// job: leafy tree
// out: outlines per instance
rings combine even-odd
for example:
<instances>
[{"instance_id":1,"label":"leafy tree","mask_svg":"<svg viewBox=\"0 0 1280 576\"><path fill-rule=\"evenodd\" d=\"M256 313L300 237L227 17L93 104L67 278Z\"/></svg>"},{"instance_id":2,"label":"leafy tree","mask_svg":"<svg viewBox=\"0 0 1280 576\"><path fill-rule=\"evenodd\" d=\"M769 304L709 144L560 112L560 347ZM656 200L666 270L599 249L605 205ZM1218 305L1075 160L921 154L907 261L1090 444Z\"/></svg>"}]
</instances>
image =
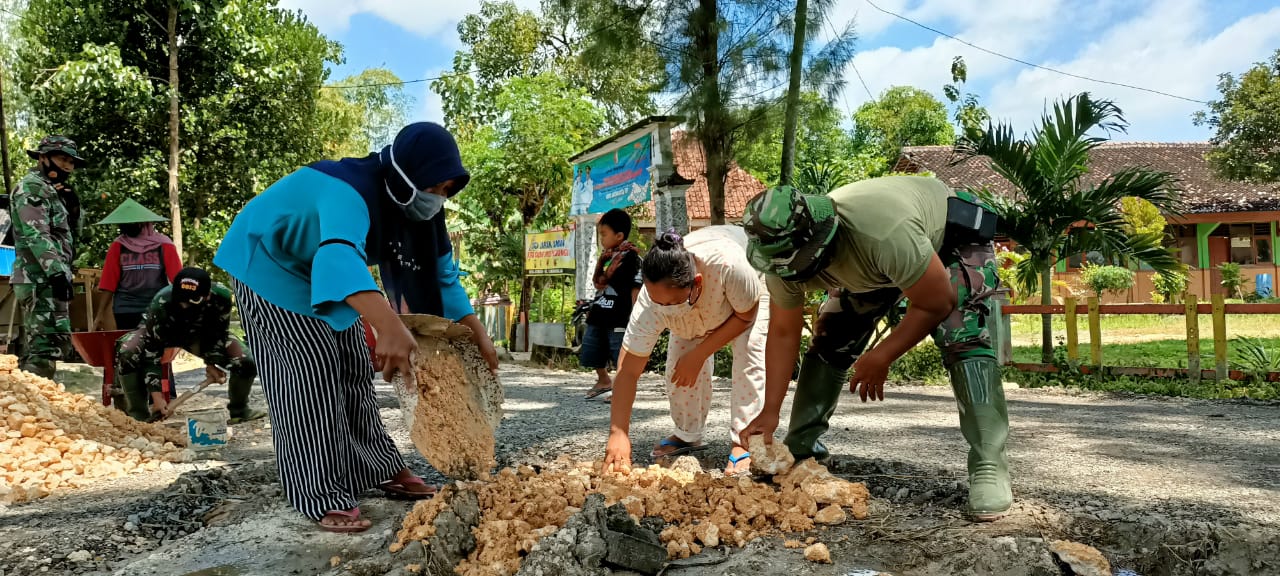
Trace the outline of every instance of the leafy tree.
<instances>
[{"instance_id":1,"label":"leafy tree","mask_svg":"<svg viewBox=\"0 0 1280 576\"><path fill-rule=\"evenodd\" d=\"M921 89L905 86L894 86L885 91L877 101L865 103L854 114L854 140L857 145L871 147L891 165L897 161L901 148L905 146L944 145L955 143L955 133L949 119L946 107L932 95Z\"/></svg>"},{"instance_id":2,"label":"leafy tree","mask_svg":"<svg viewBox=\"0 0 1280 576\"><path fill-rule=\"evenodd\" d=\"M496 100L510 80L551 71L583 88L604 111L607 127L619 129L656 110L651 95L661 86L664 70L653 46L641 45L624 53L590 52L590 35L597 30L607 31L614 23L603 21L598 13L590 11L579 14L555 2L546 2L543 16L519 8L511 1L484 0L478 12L465 17L458 25L459 36L464 48L455 53L451 70L432 83L431 89L441 96L446 123L458 136L465 138L480 127L495 122L498 111Z\"/></svg>"},{"instance_id":3,"label":"leafy tree","mask_svg":"<svg viewBox=\"0 0 1280 576\"><path fill-rule=\"evenodd\" d=\"M406 93L399 77L386 68L370 68L326 86L324 92L340 94L343 99L359 116L355 138L348 137L356 149L355 153L360 154L379 149L391 143L400 129L408 123L410 107L414 99Z\"/></svg>"},{"instance_id":4,"label":"leafy tree","mask_svg":"<svg viewBox=\"0 0 1280 576\"><path fill-rule=\"evenodd\" d=\"M299 165L320 158L323 143L316 128L318 89L327 76L324 63L337 61L341 50L298 14L275 9L273 0L215 0L173 3L163 0L30 0L18 26L16 80L29 94L32 134L57 131L70 135L81 144L92 165L75 177L88 217L104 214L127 196L154 208L166 204L169 166L171 88L175 88L180 111L180 212L189 225L185 250L190 261L207 264L233 215L255 192ZM99 260L115 230L89 226L85 258ZM179 82L171 82L170 39L177 48ZM173 26L167 21L173 8Z\"/></svg>"},{"instance_id":5,"label":"leafy tree","mask_svg":"<svg viewBox=\"0 0 1280 576\"><path fill-rule=\"evenodd\" d=\"M590 100L586 92L553 72L545 72L536 76L511 79L494 101L497 122L479 128L461 143L464 162L472 173L472 181L465 193L455 198L456 210L452 217L468 229L487 231L464 235L464 264L477 272L476 286L488 290L498 289L521 277L524 233L527 229L548 227L562 223L568 213L572 170L567 159L597 139L604 122L603 114ZM526 277L521 285L519 310L528 312L530 279Z\"/></svg>"},{"instance_id":6,"label":"leafy tree","mask_svg":"<svg viewBox=\"0 0 1280 576\"><path fill-rule=\"evenodd\" d=\"M944 85L943 90L944 96L951 104L953 108L954 120L961 136L977 137L981 132L982 128L990 121L990 114L980 103L977 95L973 93L962 93L963 87L967 80L967 66L962 56L955 56L951 66L952 83Z\"/></svg>"},{"instance_id":7,"label":"leafy tree","mask_svg":"<svg viewBox=\"0 0 1280 576\"><path fill-rule=\"evenodd\" d=\"M724 223L724 187L730 165L735 160L737 143L766 129L765 119L779 100L768 95L787 83L777 81L786 69L787 46L794 41L795 13L774 3L751 0L724 1L710 0L655 0L640 6L628 0L556 0L560 6L581 18L588 14L616 24L594 36L589 53L622 54L644 45L655 46L667 72L664 90L676 98L671 109L683 117L704 151L712 224ZM802 85L831 97L841 88L840 73L852 55L853 30L847 29L807 59ZM825 24L821 2L815 2L807 12L805 26L811 31Z\"/></svg>"},{"instance_id":8,"label":"leafy tree","mask_svg":"<svg viewBox=\"0 0 1280 576\"><path fill-rule=\"evenodd\" d=\"M1159 240L1148 235L1130 234L1120 202L1127 197L1143 198L1168 215L1180 213L1181 197L1176 176L1142 167L1123 168L1093 185L1083 179L1089 170L1090 153L1107 139L1090 133L1123 132L1128 126L1119 107L1110 101L1094 99L1086 92L1053 104L1052 114L1047 112L1030 135L1018 139L1011 124L990 125L978 140L963 139L956 147L961 160L984 155L994 171L1014 185L1016 192L1008 197L981 191L984 199L999 216L1005 233L1030 255L1016 266L1019 287L1031 293L1041 286L1051 286L1052 267L1063 255L1099 251L1109 262L1118 257L1146 263L1161 273L1179 269L1181 263ZM1042 361L1053 362L1051 315L1042 315ZM1051 289L1041 291L1041 304L1051 304Z\"/></svg>"},{"instance_id":9,"label":"leafy tree","mask_svg":"<svg viewBox=\"0 0 1280 576\"><path fill-rule=\"evenodd\" d=\"M857 169L863 155L854 145L851 134L842 125L844 114L818 93L809 91L800 95L799 114L805 121L798 123L796 137L797 179L806 166L813 168L824 166L850 176L850 180L838 182L843 184L853 180L853 175L863 171ZM740 140L737 150L737 164L767 185L780 183L780 167L778 161L782 154L783 126L783 106L770 109L764 121L766 129ZM880 159L866 159L865 163L883 163Z\"/></svg>"},{"instance_id":10,"label":"leafy tree","mask_svg":"<svg viewBox=\"0 0 1280 576\"><path fill-rule=\"evenodd\" d=\"M1215 149L1208 154L1208 160L1219 174L1229 179L1260 181L1280 181L1280 49L1268 61L1259 63L1239 77L1226 73L1219 75L1218 89L1222 98L1208 103L1208 111L1197 112L1193 118L1196 125L1207 125L1216 131L1211 141Z\"/></svg>"},{"instance_id":11,"label":"leafy tree","mask_svg":"<svg viewBox=\"0 0 1280 576\"><path fill-rule=\"evenodd\" d=\"M1130 197L1121 199L1121 207L1127 228L1127 233L1134 235L1145 235L1159 239L1163 239L1167 222L1164 216L1157 207L1144 199Z\"/></svg>"}]
</instances>

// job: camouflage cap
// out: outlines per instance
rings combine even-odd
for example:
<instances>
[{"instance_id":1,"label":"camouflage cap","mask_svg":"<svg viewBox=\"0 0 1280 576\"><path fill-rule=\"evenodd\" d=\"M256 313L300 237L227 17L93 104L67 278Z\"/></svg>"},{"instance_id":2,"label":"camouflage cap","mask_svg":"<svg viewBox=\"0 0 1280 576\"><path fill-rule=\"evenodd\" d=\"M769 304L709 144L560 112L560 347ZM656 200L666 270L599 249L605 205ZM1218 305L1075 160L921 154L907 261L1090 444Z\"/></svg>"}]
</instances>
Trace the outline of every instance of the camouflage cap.
<instances>
[{"instance_id":1,"label":"camouflage cap","mask_svg":"<svg viewBox=\"0 0 1280 576\"><path fill-rule=\"evenodd\" d=\"M749 200L744 211L743 225L749 237L748 257L753 267L762 272L775 275L785 280L803 281L816 274L824 264L837 229L837 220L833 204L829 196L801 194L788 186L771 188Z\"/></svg>"},{"instance_id":2,"label":"camouflage cap","mask_svg":"<svg viewBox=\"0 0 1280 576\"><path fill-rule=\"evenodd\" d=\"M42 139L39 143L36 149L27 151L28 156L35 160L41 155L56 152L60 152L65 154L72 158L79 167L87 164L86 160L79 155L77 144L71 139L61 135L49 135Z\"/></svg>"}]
</instances>

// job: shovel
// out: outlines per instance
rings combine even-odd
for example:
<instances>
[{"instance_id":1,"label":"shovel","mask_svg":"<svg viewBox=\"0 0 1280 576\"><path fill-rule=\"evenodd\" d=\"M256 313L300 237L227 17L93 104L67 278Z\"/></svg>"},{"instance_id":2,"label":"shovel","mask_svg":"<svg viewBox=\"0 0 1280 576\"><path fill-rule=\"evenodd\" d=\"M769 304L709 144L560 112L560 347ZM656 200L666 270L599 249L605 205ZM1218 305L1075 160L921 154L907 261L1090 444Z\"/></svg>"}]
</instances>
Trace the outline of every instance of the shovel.
<instances>
[{"instance_id":1,"label":"shovel","mask_svg":"<svg viewBox=\"0 0 1280 576\"><path fill-rule=\"evenodd\" d=\"M161 421L167 419L177 412L178 407L194 396L202 391L216 381L212 377L207 375L205 379L195 388L184 393L172 402L168 404L166 408L156 421ZM224 375L224 379L228 375L228 371L220 366L213 366Z\"/></svg>"}]
</instances>

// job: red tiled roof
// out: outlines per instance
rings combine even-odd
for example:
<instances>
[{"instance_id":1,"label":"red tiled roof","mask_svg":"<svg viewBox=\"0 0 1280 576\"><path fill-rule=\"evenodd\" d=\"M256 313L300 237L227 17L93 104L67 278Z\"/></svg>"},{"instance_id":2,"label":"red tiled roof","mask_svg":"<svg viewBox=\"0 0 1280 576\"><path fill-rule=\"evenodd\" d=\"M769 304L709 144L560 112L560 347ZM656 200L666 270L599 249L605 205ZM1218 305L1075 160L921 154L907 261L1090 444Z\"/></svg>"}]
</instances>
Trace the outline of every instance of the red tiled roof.
<instances>
[{"instance_id":1,"label":"red tiled roof","mask_svg":"<svg viewBox=\"0 0 1280 576\"><path fill-rule=\"evenodd\" d=\"M706 164L703 150L698 141L686 132L672 132L672 143L675 168L680 175L695 182L688 189L686 193L687 214L690 221L710 219L710 203L706 175ZM739 221L742 217L746 202L755 195L765 190L764 184L735 164L731 165L725 188L725 216L727 221ZM645 205L644 212L651 219L654 212L652 201Z\"/></svg>"},{"instance_id":2,"label":"red tiled roof","mask_svg":"<svg viewBox=\"0 0 1280 576\"><path fill-rule=\"evenodd\" d=\"M1181 180L1187 214L1265 211L1280 211L1280 185L1273 183L1255 183L1226 180L1216 176L1204 156L1212 147L1207 143L1171 143L1109 142L1095 149L1091 156L1091 173L1085 177L1087 182L1095 183L1123 168L1140 166L1173 173ZM914 146L904 148L894 170L906 172L931 172L954 188L986 188L1002 194L1012 194L1015 187L992 170L987 157L975 157L953 165L956 157L951 146Z\"/></svg>"}]
</instances>

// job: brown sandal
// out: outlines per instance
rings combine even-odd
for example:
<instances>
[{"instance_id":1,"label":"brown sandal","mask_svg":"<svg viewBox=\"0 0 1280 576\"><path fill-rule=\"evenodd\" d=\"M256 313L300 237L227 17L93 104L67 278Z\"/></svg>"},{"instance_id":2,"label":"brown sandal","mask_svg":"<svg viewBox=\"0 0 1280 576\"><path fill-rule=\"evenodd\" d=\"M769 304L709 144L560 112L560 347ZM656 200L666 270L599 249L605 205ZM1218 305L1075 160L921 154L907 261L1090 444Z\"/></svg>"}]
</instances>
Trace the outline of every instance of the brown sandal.
<instances>
[{"instance_id":1,"label":"brown sandal","mask_svg":"<svg viewBox=\"0 0 1280 576\"><path fill-rule=\"evenodd\" d=\"M321 529L329 532L340 533L357 533L366 531L373 526L371 522L369 525L351 524L324 524L323 519L316 522ZM360 520L360 508L356 507L350 510L336 510L325 512L325 518L333 516L341 517L347 520Z\"/></svg>"}]
</instances>

